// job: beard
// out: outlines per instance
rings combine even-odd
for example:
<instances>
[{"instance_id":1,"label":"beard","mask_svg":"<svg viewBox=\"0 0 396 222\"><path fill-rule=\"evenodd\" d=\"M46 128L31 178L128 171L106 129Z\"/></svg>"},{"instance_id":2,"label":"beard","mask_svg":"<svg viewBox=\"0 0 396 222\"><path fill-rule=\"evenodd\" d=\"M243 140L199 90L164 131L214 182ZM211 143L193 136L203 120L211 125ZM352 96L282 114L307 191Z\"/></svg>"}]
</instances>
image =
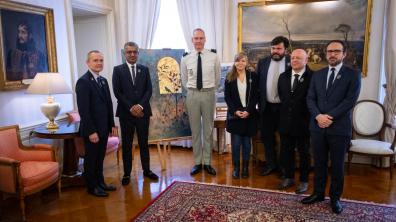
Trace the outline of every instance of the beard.
<instances>
[{"instance_id":1,"label":"beard","mask_svg":"<svg viewBox=\"0 0 396 222\"><path fill-rule=\"evenodd\" d=\"M271 59L275 61L279 61L283 59L285 55L286 54L280 54L274 53L272 54L271 55Z\"/></svg>"},{"instance_id":2,"label":"beard","mask_svg":"<svg viewBox=\"0 0 396 222\"><path fill-rule=\"evenodd\" d=\"M338 59L333 57L331 57L328 59L328 63L329 65L334 67L335 66L336 66L342 62L342 59Z\"/></svg>"}]
</instances>

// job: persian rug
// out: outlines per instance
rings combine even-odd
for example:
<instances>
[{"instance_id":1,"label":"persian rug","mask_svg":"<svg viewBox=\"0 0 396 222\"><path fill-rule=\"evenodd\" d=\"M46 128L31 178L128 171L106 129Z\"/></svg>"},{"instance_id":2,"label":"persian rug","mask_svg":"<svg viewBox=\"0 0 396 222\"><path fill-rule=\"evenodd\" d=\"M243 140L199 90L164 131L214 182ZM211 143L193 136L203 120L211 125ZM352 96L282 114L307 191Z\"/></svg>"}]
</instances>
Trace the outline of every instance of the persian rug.
<instances>
[{"instance_id":1,"label":"persian rug","mask_svg":"<svg viewBox=\"0 0 396 222\"><path fill-rule=\"evenodd\" d=\"M153 200L136 216L130 221L170 221L174 222L179 221L194 221L198 222L202 221L214 221L218 222L227 221L315 221L368 221L372 222L383 221L396 221L396 206L378 204L358 201L342 200L344 208L343 212L338 215L332 213L328 198L322 202L309 205L304 205L299 202L303 197L295 194L259 189L237 187L190 182L183 182L175 181Z\"/></svg>"}]
</instances>

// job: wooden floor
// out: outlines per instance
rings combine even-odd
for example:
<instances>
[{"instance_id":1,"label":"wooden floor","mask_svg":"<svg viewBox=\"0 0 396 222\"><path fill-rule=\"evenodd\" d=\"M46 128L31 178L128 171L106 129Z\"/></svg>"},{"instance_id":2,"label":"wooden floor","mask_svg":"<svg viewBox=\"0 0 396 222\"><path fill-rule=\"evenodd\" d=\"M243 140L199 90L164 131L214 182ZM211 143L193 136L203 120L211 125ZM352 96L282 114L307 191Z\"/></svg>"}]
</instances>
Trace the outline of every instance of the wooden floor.
<instances>
[{"instance_id":1,"label":"wooden floor","mask_svg":"<svg viewBox=\"0 0 396 222\"><path fill-rule=\"evenodd\" d=\"M79 187L63 188L62 193L59 197L54 187L39 194L32 195L26 198L27 216L28 221L53 221L57 222L70 221L76 222L81 221L127 221L133 217L174 180L196 181L237 186L271 189L276 189L279 181L276 175L272 175L264 177L257 175L261 166L250 167L251 176L247 179L232 179L231 175L232 167L230 154L220 154L214 153L212 162L218 173L217 177L201 173L193 177L190 176L189 171L193 164L192 152L188 149L174 148L167 157L168 169L161 172L158 155L155 148L151 148L151 169L160 176L159 182L152 182L147 179L143 179L138 149L135 153L131 182L128 186L121 186L120 179L123 173L122 165L117 166L115 155L107 156L105 162L105 174L106 182L111 183L117 186L117 191L113 192L106 198L98 198L87 194L85 188ZM365 165L351 165L351 172L345 176L345 182L343 198L396 205L396 178L390 179L388 171ZM20 221L20 210L17 198L9 198L0 202L0 221ZM310 193L312 190L312 182L313 176L311 172L310 177ZM289 188L288 192L294 192L294 188Z\"/></svg>"}]
</instances>

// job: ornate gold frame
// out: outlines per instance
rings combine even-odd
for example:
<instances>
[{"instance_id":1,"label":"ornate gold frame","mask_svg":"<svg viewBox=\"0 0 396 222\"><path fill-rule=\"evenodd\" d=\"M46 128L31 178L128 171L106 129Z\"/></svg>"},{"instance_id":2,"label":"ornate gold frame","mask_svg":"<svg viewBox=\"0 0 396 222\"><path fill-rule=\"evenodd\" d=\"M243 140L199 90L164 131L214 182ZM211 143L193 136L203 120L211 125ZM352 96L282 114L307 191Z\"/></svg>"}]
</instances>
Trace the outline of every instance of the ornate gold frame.
<instances>
[{"instance_id":1,"label":"ornate gold frame","mask_svg":"<svg viewBox=\"0 0 396 222\"><path fill-rule=\"evenodd\" d=\"M6 9L12 11L28 13L44 16L45 24L45 33L47 53L48 65L49 72L57 72L57 66L56 47L54 29L54 21L53 10L48 8L35 6L27 4L8 1L0 1L0 10ZM1 16L0 18L0 90L13 90L27 88L28 84L24 84L23 81L7 81L6 76L6 65L5 56L7 52L4 51L4 45L2 25Z\"/></svg>"},{"instance_id":2,"label":"ornate gold frame","mask_svg":"<svg viewBox=\"0 0 396 222\"><path fill-rule=\"evenodd\" d=\"M257 7L274 4L301 4L318 1L327 1L325 0L258 0L260 1L248 2L242 2L238 3L238 41L237 39L238 45L238 52L242 51L242 34L243 20L242 22L243 14L243 7ZM372 0L367 0L367 8L365 26L365 37L363 55L362 72L362 76L365 77L367 76L368 57L369 49L370 34L371 20ZM338 1L334 0L332 1Z\"/></svg>"}]
</instances>

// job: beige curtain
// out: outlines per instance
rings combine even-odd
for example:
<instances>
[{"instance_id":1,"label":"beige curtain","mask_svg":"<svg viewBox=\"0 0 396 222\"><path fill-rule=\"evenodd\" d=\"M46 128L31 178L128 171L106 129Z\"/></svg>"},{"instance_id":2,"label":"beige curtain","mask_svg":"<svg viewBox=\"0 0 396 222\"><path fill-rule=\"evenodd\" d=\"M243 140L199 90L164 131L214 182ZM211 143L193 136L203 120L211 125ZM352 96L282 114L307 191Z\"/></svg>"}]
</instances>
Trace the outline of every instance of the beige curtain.
<instances>
[{"instance_id":1,"label":"beige curtain","mask_svg":"<svg viewBox=\"0 0 396 222\"><path fill-rule=\"evenodd\" d=\"M396 1L392 0L387 0L386 22L385 45L385 55L384 55L386 83L386 94L384 104L385 109L388 123L392 123L395 121L396 109ZM388 129L385 134L385 139L390 142L393 138L393 134L392 130Z\"/></svg>"}]
</instances>

